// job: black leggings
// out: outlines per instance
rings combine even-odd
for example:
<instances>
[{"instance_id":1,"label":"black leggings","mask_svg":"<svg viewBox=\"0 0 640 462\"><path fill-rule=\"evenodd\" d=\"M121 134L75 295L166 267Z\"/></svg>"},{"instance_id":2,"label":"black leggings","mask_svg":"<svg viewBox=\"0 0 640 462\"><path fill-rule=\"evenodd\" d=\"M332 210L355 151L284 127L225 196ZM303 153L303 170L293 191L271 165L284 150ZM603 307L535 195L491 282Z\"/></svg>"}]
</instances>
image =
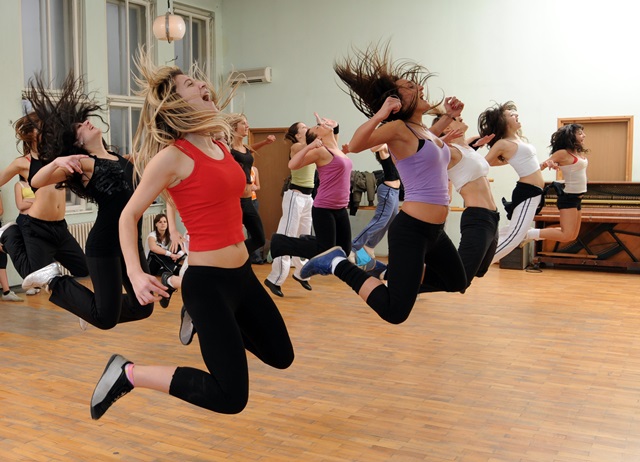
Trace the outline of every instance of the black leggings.
<instances>
[{"instance_id":1,"label":"black leggings","mask_svg":"<svg viewBox=\"0 0 640 462\"><path fill-rule=\"evenodd\" d=\"M346 208L338 209L333 209L319 208L314 206L312 209L312 219L315 236L307 236L300 238L289 237L281 234L277 234L278 244L276 255L272 250L272 257L274 258L286 255L295 256L309 259L337 245L343 249L347 255L350 253L352 244L349 216Z\"/></svg>"},{"instance_id":2,"label":"black leggings","mask_svg":"<svg viewBox=\"0 0 640 462\"><path fill-rule=\"evenodd\" d=\"M81 318L96 327L105 330L110 329L121 323L145 319L153 313L154 304L143 305L139 303L127 274L124 259L121 255L114 256L86 257L93 286L93 292L71 278L72 283L62 283L66 277L54 279L49 286L52 292L50 301ZM140 244L138 250L141 265L144 271L148 273L148 266ZM125 290L124 295L122 291L123 286Z\"/></svg>"},{"instance_id":3,"label":"black leggings","mask_svg":"<svg viewBox=\"0 0 640 462\"><path fill-rule=\"evenodd\" d=\"M190 265L184 274L182 287L183 301L197 331L202 357L209 372L189 367L178 367L171 381L169 394L195 405L220 413L232 414L241 412L247 404L249 391L247 359L245 349L251 352L267 365L283 370L292 364L294 357L293 347L285 324L275 304L258 280L247 261L241 268L229 269Z\"/></svg>"},{"instance_id":4,"label":"black leggings","mask_svg":"<svg viewBox=\"0 0 640 462\"><path fill-rule=\"evenodd\" d=\"M463 292L467 286L465 270L457 250L444 231L444 225L429 224L416 219L401 211L391 224L388 235L389 251L389 260L387 272L387 287L383 284L375 288L365 302L382 318L389 323L396 324L404 322L408 317L415 303L418 293L432 291ZM345 259L337 265L335 275L347 283L357 294L369 276L362 270Z\"/></svg>"},{"instance_id":5,"label":"black leggings","mask_svg":"<svg viewBox=\"0 0 640 462\"><path fill-rule=\"evenodd\" d=\"M497 247L498 241L498 236L499 212L479 207L467 207L462 214L460 227L461 229L461 238L458 251L465 268L467 279L467 287L470 286L474 277L483 277L489 269Z\"/></svg>"},{"instance_id":6,"label":"black leggings","mask_svg":"<svg viewBox=\"0 0 640 462\"><path fill-rule=\"evenodd\" d=\"M56 260L68 269L74 276L84 277L91 274L95 294L71 277L67 276L56 277L51 282L49 287L51 291L50 301L101 329L110 329L118 323L142 319L149 317L153 310L153 304L143 306L139 304L127 275L122 257L86 257L75 239L69 232L65 220L50 222L28 217L20 230L18 226L9 227L3 234L1 240L12 259L19 274L24 277ZM149 271L140 243L139 252L143 269ZM123 285L128 294L122 294Z\"/></svg>"},{"instance_id":7,"label":"black leggings","mask_svg":"<svg viewBox=\"0 0 640 462\"><path fill-rule=\"evenodd\" d=\"M29 274L50 264L56 260L71 272L75 277L86 277L89 273L84 253L75 238L69 233L66 220L52 221L46 221L31 217L26 215L20 222L19 226L12 226L3 233L2 239L18 273L23 279Z\"/></svg>"},{"instance_id":8,"label":"black leggings","mask_svg":"<svg viewBox=\"0 0 640 462\"><path fill-rule=\"evenodd\" d=\"M249 237L245 240L245 244L250 255L258 249L264 246L265 242L265 235L263 225L257 210L256 209L251 198L241 198L242 222L246 229Z\"/></svg>"}]
</instances>

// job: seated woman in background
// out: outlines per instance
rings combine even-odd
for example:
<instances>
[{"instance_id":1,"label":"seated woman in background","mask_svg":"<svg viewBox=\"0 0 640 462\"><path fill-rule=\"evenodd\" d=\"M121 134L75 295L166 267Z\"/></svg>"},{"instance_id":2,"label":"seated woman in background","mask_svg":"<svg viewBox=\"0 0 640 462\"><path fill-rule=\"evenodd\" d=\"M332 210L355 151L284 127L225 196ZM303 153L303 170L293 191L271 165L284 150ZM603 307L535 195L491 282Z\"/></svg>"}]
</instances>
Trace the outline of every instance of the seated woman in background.
<instances>
[{"instance_id":1,"label":"seated woman in background","mask_svg":"<svg viewBox=\"0 0 640 462\"><path fill-rule=\"evenodd\" d=\"M157 276L162 276L165 272L169 272L173 275L177 275L180 271L180 267L186 255L186 253L181 249L176 253L171 252L171 236L168 227L167 215L161 213L156 215L153 222L154 230L150 232L147 238L147 258L149 265L150 273Z\"/></svg>"},{"instance_id":2,"label":"seated woman in background","mask_svg":"<svg viewBox=\"0 0 640 462\"><path fill-rule=\"evenodd\" d=\"M172 243L171 236L168 226L167 214L157 214L154 219L154 230L150 232L147 238L147 261L149 265L150 274L161 277L161 281L168 289L169 297L161 297L159 304L164 308L167 308L169 304L172 293L181 287L182 278L179 274L186 257L186 252L179 247L177 253L172 252Z\"/></svg>"}]
</instances>

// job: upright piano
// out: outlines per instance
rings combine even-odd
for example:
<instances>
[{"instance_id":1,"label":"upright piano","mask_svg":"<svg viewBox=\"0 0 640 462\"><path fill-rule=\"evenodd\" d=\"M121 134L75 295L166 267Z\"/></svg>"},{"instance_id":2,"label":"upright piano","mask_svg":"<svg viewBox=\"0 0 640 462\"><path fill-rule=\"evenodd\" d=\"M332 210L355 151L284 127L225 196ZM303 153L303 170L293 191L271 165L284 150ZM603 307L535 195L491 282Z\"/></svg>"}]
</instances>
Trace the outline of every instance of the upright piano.
<instances>
[{"instance_id":1,"label":"upright piano","mask_svg":"<svg viewBox=\"0 0 640 462\"><path fill-rule=\"evenodd\" d=\"M542 265L562 266L589 269L607 269L616 271L640 272L640 182L593 182L588 184L588 189L583 198L582 207L581 228L577 239L573 242L561 243L554 241L541 240L536 242L536 255L534 261ZM546 198L546 205L535 218L536 228L559 227L559 211L556 206L557 194L554 188L549 188Z\"/></svg>"}]
</instances>

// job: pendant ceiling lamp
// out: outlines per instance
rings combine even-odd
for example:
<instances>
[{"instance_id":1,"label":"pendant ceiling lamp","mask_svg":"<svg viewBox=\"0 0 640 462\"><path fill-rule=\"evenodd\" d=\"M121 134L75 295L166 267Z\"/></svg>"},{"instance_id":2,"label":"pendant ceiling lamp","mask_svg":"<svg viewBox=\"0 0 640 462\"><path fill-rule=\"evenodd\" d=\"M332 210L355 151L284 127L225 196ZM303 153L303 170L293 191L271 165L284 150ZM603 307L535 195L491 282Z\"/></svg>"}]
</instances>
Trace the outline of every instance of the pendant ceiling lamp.
<instances>
[{"instance_id":1,"label":"pendant ceiling lamp","mask_svg":"<svg viewBox=\"0 0 640 462\"><path fill-rule=\"evenodd\" d=\"M159 40L163 40L170 43L174 40L179 40L184 37L186 30L186 26L182 17L173 13L173 9L170 3L170 0L167 0L167 14L156 17L153 24L153 35Z\"/></svg>"}]
</instances>

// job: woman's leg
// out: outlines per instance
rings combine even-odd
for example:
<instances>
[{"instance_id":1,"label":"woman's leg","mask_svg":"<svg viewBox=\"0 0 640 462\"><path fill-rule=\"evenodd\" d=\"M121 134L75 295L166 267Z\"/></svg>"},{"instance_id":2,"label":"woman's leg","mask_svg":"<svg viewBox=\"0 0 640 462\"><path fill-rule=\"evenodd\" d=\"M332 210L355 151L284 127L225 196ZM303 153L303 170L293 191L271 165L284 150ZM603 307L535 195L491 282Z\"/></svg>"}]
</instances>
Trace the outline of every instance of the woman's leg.
<instances>
[{"instance_id":1,"label":"woman's leg","mask_svg":"<svg viewBox=\"0 0 640 462\"><path fill-rule=\"evenodd\" d=\"M331 209L324 209L313 207L312 212L313 225L317 236L306 236L299 238L288 237L277 233L273 235L271 245L271 250L273 258L285 255L296 256L306 258L310 258L334 246L336 237L335 218Z\"/></svg>"},{"instance_id":2,"label":"woman's leg","mask_svg":"<svg viewBox=\"0 0 640 462\"><path fill-rule=\"evenodd\" d=\"M164 392L195 405L219 413L233 414L241 412L247 404L249 389L248 372L245 345L261 359L274 367L287 368L293 360L293 349L284 323L275 306L253 274L248 262L242 267L233 270L198 266L190 266L184 277L184 302L198 332L201 352L208 371L187 367L134 365L120 356L114 355L104 372L95 389L91 404L93 418L97 419L120 397L132 390L133 386L153 389Z\"/></svg>"},{"instance_id":3,"label":"woman's leg","mask_svg":"<svg viewBox=\"0 0 640 462\"><path fill-rule=\"evenodd\" d=\"M346 208L344 209L336 210L333 212L335 223L335 242L328 248L333 247L333 245L338 245L344 250L347 255L350 253L352 244L351 230L349 216Z\"/></svg>"},{"instance_id":4,"label":"woman's leg","mask_svg":"<svg viewBox=\"0 0 640 462\"><path fill-rule=\"evenodd\" d=\"M482 277L486 272L493 258L497 244L499 215L496 211L492 211L485 208L473 207L467 207L462 214L460 227L461 229L461 238L458 250L461 259L464 265L467 279L467 286L469 286L474 277Z\"/></svg>"},{"instance_id":5,"label":"woman's leg","mask_svg":"<svg viewBox=\"0 0 640 462\"><path fill-rule=\"evenodd\" d=\"M399 190L390 187L382 183L378 188L377 197L378 195L378 203L373 218L353 240L353 249L358 250L365 246L373 248L381 241L387 231L392 220L397 213L398 207Z\"/></svg>"},{"instance_id":6,"label":"woman's leg","mask_svg":"<svg viewBox=\"0 0 640 462\"><path fill-rule=\"evenodd\" d=\"M576 208L568 208L564 209L560 209L559 214L560 228L554 227L540 229L539 239L546 239L561 242L570 242L576 239L579 233L581 222L581 212Z\"/></svg>"},{"instance_id":7,"label":"woman's leg","mask_svg":"<svg viewBox=\"0 0 640 462\"><path fill-rule=\"evenodd\" d=\"M300 223L299 208L297 204L295 190L287 190L284 194L282 204L283 213L278 225L277 233L290 237L297 237L301 234L298 231ZM289 273L292 258L288 255L284 255L273 259L271 272L266 278L272 283L278 286L283 285Z\"/></svg>"},{"instance_id":8,"label":"woman's leg","mask_svg":"<svg viewBox=\"0 0 640 462\"><path fill-rule=\"evenodd\" d=\"M513 214L508 226L500 229L499 234L499 242L492 262L497 262L518 246L525 239L528 229L530 228L535 216L537 208L541 200L541 196L535 196L527 199L521 203L514 209Z\"/></svg>"},{"instance_id":9,"label":"woman's leg","mask_svg":"<svg viewBox=\"0 0 640 462\"><path fill-rule=\"evenodd\" d=\"M314 255L299 255L303 257L310 258L331 248L336 245L337 232L336 225L336 218L338 215L335 210L313 207L312 214L313 225L315 230L317 246ZM344 212L347 213L345 208ZM350 246L350 242L347 244Z\"/></svg>"},{"instance_id":10,"label":"woman's leg","mask_svg":"<svg viewBox=\"0 0 640 462\"><path fill-rule=\"evenodd\" d=\"M441 254L454 262L446 272L456 277L447 283L448 287L455 289L462 285L458 290L463 290L466 280L464 269L455 249L444 233L443 226L424 223L401 212L392 223L389 230L389 263L387 271L387 286L372 277L346 259L337 264L334 274L344 281L365 300L368 305L383 319L389 323L398 324L404 322L408 317L414 305L422 283L425 264L425 258ZM444 247L443 251L438 250L437 245Z\"/></svg>"},{"instance_id":11,"label":"woman's leg","mask_svg":"<svg viewBox=\"0 0 640 462\"><path fill-rule=\"evenodd\" d=\"M245 244L250 255L265 244L265 237L263 225L259 215L252 202L253 202L251 198L241 198L241 205L243 217L242 220L249 236L245 241Z\"/></svg>"},{"instance_id":12,"label":"woman's leg","mask_svg":"<svg viewBox=\"0 0 640 462\"><path fill-rule=\"evenodd\" d=\"M312 217L313 199L310 194L297 193L297 202L299 210L299 218L298 235L310 235L312 231ZM308 259L302 259L297 256L293 256L291 262L291 264L295 267L294 276L300 280L308 281L309 279L302 278L300 272L307 260Z\"/></svg>"}]
</instances>

